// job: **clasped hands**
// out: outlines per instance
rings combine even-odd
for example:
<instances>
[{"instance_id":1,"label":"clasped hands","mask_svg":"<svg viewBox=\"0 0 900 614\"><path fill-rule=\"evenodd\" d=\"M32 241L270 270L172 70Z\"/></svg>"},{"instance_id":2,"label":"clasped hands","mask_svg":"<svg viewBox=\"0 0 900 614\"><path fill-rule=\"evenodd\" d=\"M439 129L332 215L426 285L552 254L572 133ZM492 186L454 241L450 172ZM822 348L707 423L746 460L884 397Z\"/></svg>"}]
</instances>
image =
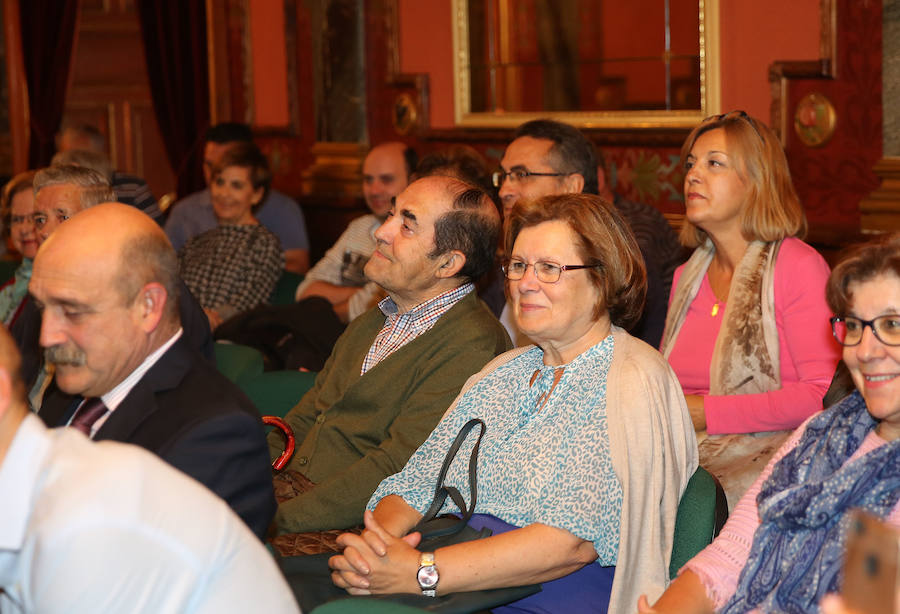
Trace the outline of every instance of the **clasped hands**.
<instances>
[{"instance_id":1,"label":"clasped hands","mask_svg":"<svg viewBox=\"0 0 900 614\"><path fill-rule=\"evenodd\" d=\"M379 524L370 510L364 513L365 530L361 534L345 533L337 537L337 544L343 547L342 554L329 558L329 566L332 570L331 578L335 585L354 595L406 592L416 594L420 591L416 578L420 553L415 548L421 540L421 533L414 532L399 538L392 535Z\"/></svg>"}]
</instances>

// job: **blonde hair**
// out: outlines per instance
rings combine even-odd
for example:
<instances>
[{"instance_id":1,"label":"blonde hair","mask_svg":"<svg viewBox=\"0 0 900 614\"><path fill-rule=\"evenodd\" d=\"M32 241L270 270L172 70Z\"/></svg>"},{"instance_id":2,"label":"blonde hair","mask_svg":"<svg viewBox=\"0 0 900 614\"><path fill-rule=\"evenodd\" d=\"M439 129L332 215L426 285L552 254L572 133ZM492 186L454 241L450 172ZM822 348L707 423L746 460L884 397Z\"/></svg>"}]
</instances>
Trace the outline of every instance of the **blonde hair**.
<instances>
[{"instance_id":1,"label":"blonde hair","mask_svg":"<svg viewBox=\"0 0 900 614\"><path fill-rule=\"evenodd\" d=\"M742 236L748 240L774 241L789 237L803 238L807 230L806 217L793 185L784 151L774 133L763 123L749 116L743 111L733 111L707 118L690 133L681 150L681 162L685 163L697 139L704 133L717 129L723 129L726 139L729 157L734 161L738 174L748 187L742 213ZM696 247L706 241L708 233L685 219L680 235L681 242L688 247Z\"/></svg>"}]
</instances>

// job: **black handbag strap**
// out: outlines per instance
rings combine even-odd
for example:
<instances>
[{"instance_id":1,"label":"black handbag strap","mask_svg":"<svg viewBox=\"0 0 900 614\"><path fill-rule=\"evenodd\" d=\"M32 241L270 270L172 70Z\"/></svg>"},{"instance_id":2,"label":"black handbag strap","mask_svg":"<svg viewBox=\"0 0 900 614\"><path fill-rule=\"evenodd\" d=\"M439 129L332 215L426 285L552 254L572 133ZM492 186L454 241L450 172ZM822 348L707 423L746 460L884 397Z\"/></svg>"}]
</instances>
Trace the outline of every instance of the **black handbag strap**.
<instances>
[{"instance_id":1,"label":"black handbag strap","mask_svg":"<svg viewBox=\"0 0 900 614\"><path fill-rule=\"evenodd\" d=\"M459 532L465 527L473 515L477 500L477 460L481 441L486 429L484 420L473 418L462 427L449 449L442 464L438 477L433 501L421 520L412 530L421 532L423 524L434 519L444 504L448 495L457 506L462 514L461 521L455 525L439 532L440 536ZM468 507L458 489L452 486L446 486L444 482L449 467L469 433L476 426L480 426L477 440L472 450L469 462L469 484L471 496L471 503ZM430 537L436 537L435 531L430 531Z\"/></svg>"}]
</instances>

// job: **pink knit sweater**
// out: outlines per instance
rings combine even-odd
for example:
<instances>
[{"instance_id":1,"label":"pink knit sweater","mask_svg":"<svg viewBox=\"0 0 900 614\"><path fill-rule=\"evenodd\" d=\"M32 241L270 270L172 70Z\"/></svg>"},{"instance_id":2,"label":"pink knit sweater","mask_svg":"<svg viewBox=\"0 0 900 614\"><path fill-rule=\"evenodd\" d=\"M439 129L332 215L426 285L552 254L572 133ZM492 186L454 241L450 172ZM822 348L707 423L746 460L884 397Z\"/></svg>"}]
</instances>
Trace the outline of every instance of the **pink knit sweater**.
<instances>
[{"instance_id":1,"label":"pink knit sweater","mask_svg":"<svg viewBox=\"0 0 900 614\"><path fill-rule=\"evenodd\" d=\"M718 396L709 395L709 368L714 347L722 321L725 304L720 302L716 315L711 315L717 301L706 277L689 309L669 359L685 393L706 395L704 403L708 433L713 434L771 431L795 428L806 418L821 409L822 398L830 383L840 356L840 347L832 337L828 320L831 315L824 298L824 289L829 273L828 265L814 249L801 241L791 238L783 240L775 267L774 295L777 331L779 339L781 389L757 394ZM674 273L673 292L679 281L683 266Z\"/></svg>"},{"instance_id":2,"label":"pink knit sweater","mask_svg":"<svg viewBox=\"0 0 900 614\"><path fill-rule=\"evenodd\" d=\"M699 576L716 610L720 609L735 592L739 575L748 558L754 533L760 522L756 500L763 483L770 475L775 464L796 446L806 426L806 422L796 430L775 455L751 487L739 501L718 537L708 546L686 564L679 573L689 569ZM872 430L847 462L873 450L886 442ZM886 521L890 524L900 529L900 503L898 503Z\"/></svg>"}]
</instances>

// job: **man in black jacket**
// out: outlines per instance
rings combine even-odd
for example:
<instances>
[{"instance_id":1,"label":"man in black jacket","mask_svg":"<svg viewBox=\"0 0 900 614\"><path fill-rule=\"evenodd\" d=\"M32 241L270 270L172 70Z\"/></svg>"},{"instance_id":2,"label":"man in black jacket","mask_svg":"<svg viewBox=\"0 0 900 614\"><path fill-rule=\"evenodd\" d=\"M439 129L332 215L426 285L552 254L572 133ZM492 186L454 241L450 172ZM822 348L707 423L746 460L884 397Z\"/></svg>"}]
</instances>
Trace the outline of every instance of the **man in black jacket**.
<instances>
[{"instance_id":1,"label":"man in black jacket","mask_svg":"<svg viewBox=\"0 0 900 614\"><path fill-rule=\"evenodd\" d=\"M41 247L35 260L29 291L42 310L40 341L47 361L55 365L55 385L45 396L39 415L50 426L72 425L96 440L107 439L137 444L155 453L223 498L259 537L263 535L275 511L267 448L258 412L244 395L191 347L183 334L178 305L179 284L176 255L162 230L148 217L127 205L107 203L85 210L57 228Z\"/></svg>"}]
</instances>

